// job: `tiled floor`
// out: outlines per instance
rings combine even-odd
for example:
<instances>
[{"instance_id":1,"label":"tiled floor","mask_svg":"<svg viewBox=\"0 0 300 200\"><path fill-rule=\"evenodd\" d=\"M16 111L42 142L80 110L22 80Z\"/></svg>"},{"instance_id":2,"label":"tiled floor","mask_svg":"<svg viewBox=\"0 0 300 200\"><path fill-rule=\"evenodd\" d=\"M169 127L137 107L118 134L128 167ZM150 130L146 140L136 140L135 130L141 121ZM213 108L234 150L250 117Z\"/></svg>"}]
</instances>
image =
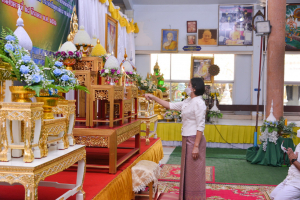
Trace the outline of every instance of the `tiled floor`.
<instances>
[{"instance_id":1,"label":"tiled floor","mask_svg":"<svg viewBox=\"0 0 300 200\"><path fill-rule=\"evenodd\" d=\"M160 164L165 164L167 163L169 159L171 154L175 148L176 147L163 146L164 157L163 158L160 162Z\"/></svg>"}]
</instances>

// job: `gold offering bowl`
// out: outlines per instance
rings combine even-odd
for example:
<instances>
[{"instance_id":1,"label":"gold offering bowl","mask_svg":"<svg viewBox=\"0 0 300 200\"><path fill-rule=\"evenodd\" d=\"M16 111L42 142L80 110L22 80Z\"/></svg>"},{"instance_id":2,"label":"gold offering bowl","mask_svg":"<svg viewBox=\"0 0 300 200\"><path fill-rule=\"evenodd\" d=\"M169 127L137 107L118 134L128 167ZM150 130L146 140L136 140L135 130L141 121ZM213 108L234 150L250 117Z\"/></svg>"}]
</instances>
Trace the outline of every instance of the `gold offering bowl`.
<instances>
[{"instance_id":1,"label":"gold offering bowl","mask_svg":"<svg viewBox=\"0 0 300 200\"><path fill-rule=\"evenodd\" d=\"M25 89L24 86L10 86L9 88L12 94L12 100L13 102L24 103L32 102L30 98L31 98L35 95L35 91L30 89Z\"/></svg>"},{"instance_id":2,"label":"gold offering bowl","mask_svg":"<svg viewBox=\"0 0 300 200\"><path fill-rule=\"evenodd\" d=\"M42 102L44 103L43 107L44 111L44 119L54 119L54 115L52 111L52 107L53 107L57 106L59 97L36 97L37 102Z\"/></svg>"}]
</instances>

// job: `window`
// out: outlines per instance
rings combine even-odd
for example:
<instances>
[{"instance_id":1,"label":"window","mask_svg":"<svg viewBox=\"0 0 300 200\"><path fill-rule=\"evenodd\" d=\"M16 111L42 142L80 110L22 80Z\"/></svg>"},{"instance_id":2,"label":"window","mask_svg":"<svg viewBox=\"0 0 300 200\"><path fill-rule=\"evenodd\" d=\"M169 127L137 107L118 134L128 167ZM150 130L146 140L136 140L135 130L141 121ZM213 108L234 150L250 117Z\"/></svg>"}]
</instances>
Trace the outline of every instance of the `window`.
<instances>
[{"instance_id":1,"label":"window","mask_svg":"<svg viewBox=\"0 0 300 200\"><path fill-rule=\"evenodd\" d=\"M189 82L190 78L191 56L214 56L214 63L220 67L220 72L218 76L214 77L215 81L214 87L219 90L220 94L220 104L232 104L232 90L234 79L234 54L151 54L151 74L153 74L153 69L155 65L157 60L160 67L161 74L164 74L165 86L170 89L170 95L169 97L171 102L176 102L181 101L182 97L181 94L187 86ZM222 98L224 98L222 102Z\"/></svg>"},{"instance_id":2,"label":"window","mask_svg":"<svg viewBox=\"0 0 300 200\"><path fill-rule=\"evenodd\" d=\"M299 75L300 73L300 55L298 54L286 54L285 57L285 63L284 80L286 82L298 82L300 83Z\"/></svg>"},{"instance_id":3,"label":"window","mask_svg":"<svg viewBox=\"0 0 300 200\"><path fill-rule=\"evenodd\" d=\"M151 54L151 72L149 73L153 74L154 70L153 70L156 63L158 60L158 66L159 64L161 74L164 74L164 79L166 80L170 80L171 69L170 66L170 54Z\"/></svg>"},{"instance_id":4,"label":"window","mask_svg":"<svg viewBox=\"0 0 300 200\"><path fill-rule=\"evenodd\" d=\"M298 54L286 54L285 56L284 83L285 81L284 90L284 105L291 105L295 106L296 105L300 105L300 81L299 77L300 71L300 55Z\"/></svg>"}]
</instances>

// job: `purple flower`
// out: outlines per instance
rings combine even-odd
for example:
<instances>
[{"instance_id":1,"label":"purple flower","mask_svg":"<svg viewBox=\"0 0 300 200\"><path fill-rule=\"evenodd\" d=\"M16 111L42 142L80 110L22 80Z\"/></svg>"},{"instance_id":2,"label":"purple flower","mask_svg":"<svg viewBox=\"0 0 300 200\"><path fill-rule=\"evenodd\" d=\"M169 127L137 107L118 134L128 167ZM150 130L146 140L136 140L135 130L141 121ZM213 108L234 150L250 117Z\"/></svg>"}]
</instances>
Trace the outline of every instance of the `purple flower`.
<instances>
[{"instance_id":1,"label":"purple flower","mask_svg":"<svg viewBox=\"0 0 300 200\"><path fill-rule=\"evenodd\" d=\"M68 52L69 56L73 56L75 54L71 51Z\"/></svg>"},{"instance_id":2,"label":"purple flower","mask_svg":"<svg viewBox=\"0 0 300 200\"><path fill-rule=\"evenodd\" d=\"M78 52L76 52L76 57L81 57L81 52L76 51Z\"/></svg>"},{"instance_id":3,"label":"purple flower","mask_svg":"<svg viewBox=\"0 0 300 200\"><path fill-rule=\"evenodd\" d=\"M111 69L111 73L114 74L116 70L115 69Z\"/></svg>"},{"instance_id":4,"label":"purple flower","mask_svg":"<svg viewBox=\"0 0 300 200\"><path fill-rule=\"evenodd\" d=\"M62 53L58 51L58 52L55 53L55 56L58 56Z\"/></svg>"},{"instance_id":5,"label":"purple flower","mask_svg":"<svg viewBox=\"0 0 300 200\"><path fill-rule=\"evenodd\" d=\"M133 72L132 71L129 72L132 76Z\"/></svg>"},{"instance_id":6,"label":"purple flower","mask_svg":"<svg viewBox=\"0 0 300 200\"><path fill-rule=\"evenodd\" d=\"M101 72L101 74L105 72L105 69L102 69Z\"/></svg>"},{"instance_id":7,"label":"purple flower","mask_svg":"<svg viewBox=\"0 0 300 200\"><path fill-rule=\"evenodd\" d=\"M128 74L130 73L126 71L127 76Z\"/></svg>"},{"instance_id":8,"label":"purple flower","mask_svg":"<svg viewBox=\"0 0 300 200\"><path fill-rule=\"evenodd\" d=\"M120 74L120 70L117 70L117 74Z\"/></svg>"},{"instance_id":9,"label":"purple flower","mask_svg":"<svg viewBox=\"0 0 300 200\"><path fill-rule=\"evenodd\" d=\"M66 56L67 55L66 52L62 51L61 54L62 56Z\"/></svg>"}]
</instances>

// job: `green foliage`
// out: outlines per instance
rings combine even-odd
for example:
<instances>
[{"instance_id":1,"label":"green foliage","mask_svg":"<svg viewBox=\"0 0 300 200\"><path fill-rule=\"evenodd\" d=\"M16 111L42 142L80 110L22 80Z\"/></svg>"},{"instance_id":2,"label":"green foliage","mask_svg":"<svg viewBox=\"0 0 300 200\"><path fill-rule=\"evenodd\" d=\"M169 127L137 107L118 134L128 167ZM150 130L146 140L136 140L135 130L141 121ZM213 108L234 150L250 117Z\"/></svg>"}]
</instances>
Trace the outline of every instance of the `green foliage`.
<instances>
[{"instance_id":1,"label":"green foliage","mask_svg":"<svg viewBox=\"0 0 300 200\"><path fill-rule=\"evenodd\" d=\"M208 113L208 117L211 117L209 118L213 117L222 118L223 116L223 114L219 111L209 111Z\"/></svg>"}]
</instances>

